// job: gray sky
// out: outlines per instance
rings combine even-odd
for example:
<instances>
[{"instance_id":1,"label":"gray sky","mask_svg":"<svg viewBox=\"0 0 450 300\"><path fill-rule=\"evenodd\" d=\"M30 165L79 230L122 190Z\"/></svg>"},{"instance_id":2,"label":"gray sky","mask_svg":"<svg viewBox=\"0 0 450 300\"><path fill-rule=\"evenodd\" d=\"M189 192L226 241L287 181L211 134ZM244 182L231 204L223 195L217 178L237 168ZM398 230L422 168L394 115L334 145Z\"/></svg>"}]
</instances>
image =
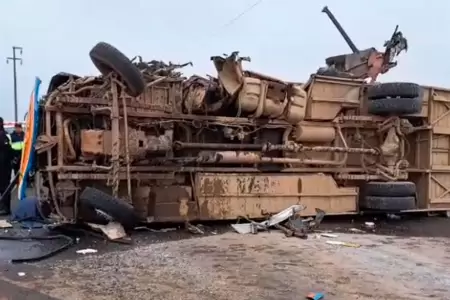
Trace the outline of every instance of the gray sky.
<instances>
[{"instance_id":1,"label":"gray sky","mask_svg":"<svg viewBox=\"0 0 450 300\"><path fill-rule=\"evenodd\" d=\"M140 54L147 60L158 59L181 63L189 61L194 62L194 67L184 69L187 75L194 73L215 75L209 56L239 50L242 56L251 56L252 62L245 65L250 69L293 81L304 81L323 64L326 57L350 52L348 47L325 14L321 13L322 7L327 4L360 49L374 46L380 50L398 23L409 44L409 51L400 55L398 67L381 77L379 81L411 81L429 85L450 86L450 61L444 57L450 50L448 16L450 1L405 1L379 0L375 2L350 0L331 1L265 0L229 26L223 26L257 0L189 0L82 0L72 1L50 0L16 0L2 2L2 16L0 20L0 78L1 116L8 120L13 120L13 97L12 64L6 64L6 57L12 55L12 46L22 46L24 64L18 67L19 118L23 118L36 75L43 80L42 91L46 90L50 77L56 73L62 71L83 75L97 74L87 53L98 40L111 43L130 57Z\"/></svg>"}]
</instances>

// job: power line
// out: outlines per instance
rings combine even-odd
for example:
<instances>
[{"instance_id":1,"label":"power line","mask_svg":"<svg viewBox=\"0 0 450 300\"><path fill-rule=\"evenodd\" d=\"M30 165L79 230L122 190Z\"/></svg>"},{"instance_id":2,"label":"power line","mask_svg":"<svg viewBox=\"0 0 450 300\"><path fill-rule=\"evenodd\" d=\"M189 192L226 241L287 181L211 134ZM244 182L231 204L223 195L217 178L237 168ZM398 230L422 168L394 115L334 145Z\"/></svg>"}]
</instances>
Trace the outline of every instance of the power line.
<instances>
[{"instance_id":1,"label":"power line","mask_svg":"<svg viewBox=\"0 0 450 300\"><path fill-rule=\"evenodd\" d=\"M12 57L8 57L7 56L6 61L8 64L11 60L13 63L13 74L14 94L14 110L15 122L18 122L18 109L17 88L17 75L16 62L19 61L21 65L23 62L22 58L16 56L16 50L20 50L20 55L22 55L22 47L14 46L12 47L13 51L13 55Z\"/></svg>"},{"instance_id":2,"label":"power line","mask_svg":"<svg viewBox=\"0 0 450 300\"><path fill-rule=\"evenodd\" d=\"M231 25L247 13L249 12L264 1L265 0L259 0L255 2L255 3L248 7L243 11L232 19L223 25L222 28L225 28Z\"/></svg>"},{"instance_id":3,"label":"power line","mask_svg":"<svg viewBox=\"0 0 450 300\"><path fill-rule=\"evenodd\" d=\"M201 45L206 44L210 39L218 36L220 30L225 28L231 25L241 18L246 14L252 10L264 1L265 0L258 0L246 8L241 12L226 23L225 23L221 26L216 28L212 34L203 38L199 39L199 43L196 43L188 44L188 48L190 46L196 45L194 46L198 47Z\"/></svg>"}]
</instances>

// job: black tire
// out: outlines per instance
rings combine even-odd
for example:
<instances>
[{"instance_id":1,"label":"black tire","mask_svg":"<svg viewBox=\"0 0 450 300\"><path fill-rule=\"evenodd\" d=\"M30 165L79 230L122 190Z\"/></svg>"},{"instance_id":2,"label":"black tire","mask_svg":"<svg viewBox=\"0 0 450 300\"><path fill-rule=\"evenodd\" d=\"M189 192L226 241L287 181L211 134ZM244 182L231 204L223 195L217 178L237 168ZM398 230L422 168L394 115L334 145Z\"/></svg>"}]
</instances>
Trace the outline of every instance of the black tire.
<instances>
[{"instance_id":1,"label":"black tire","mask_svg":"<svg viewBox=\"0 0 450 300\"><path fill-rule=\"evenodd\" d=\"M93 208L84 204L79 206L78 214L78 218L82 221L88 223L90 223L102 225L107 225L110 221L109 219L104 217L102 214L98 214L96 210L96 209Z\"/></svg>"},{"instance_id":2,"label":"black tire","mask_svg":"<svg viewBox=\"0 0 450 300\"><path fill-rule=\"evenodd\" d=\"M364 194L367 196L390 197L401 197L416 196L416 186L413 182L403 181L381 182L373 181L365 184L364 189Z\"/></svg>"},{"instance_id":3,"label":"black tire","mask_svg":"<svg viewBox=\"0 0 450 300\"><path fill-rule=\"evenodd\" d=\"M127 92L130 96L137 97L144 91L145 83L141 73L137 67L133 65L131 61L121 52L110 44L103 42L99 42L90 51L89 55L93 63L100 72L105 76L114 71L127 86Z\"/></svg>"},{"instance_id":4,"label":"black tire","mask_svg":"<svg viewBox=\"0 0 450 300\"><path fill-rule=\"evenodd\" d=\"M114 197L95 188L88 187L83 190L80 196L80 201L81 205L85 205L92 208L100 210L104 212L110 216L116 221L123 225L125 228L130 229L134 228L139 221L137 214L136 214L132 205L125 201Z\"/></svg>"},{"instance_id":5,"label":"black tire","mask_svg":"<svg viewBox=\"0 0 450 300\"><path fill-rule=\"evenodd\" d=\"M367 92L367 96L369 100L376 99L386 98L390 97L393 98L397 97L404 98L416 98L421 97L422 93L422 87L418 84L406 82L391 82L393 83L374 84L376 85L369 86Z\"/></svg>"},{"instance_id":6,"label":"black tire","mask_svg":"<svg viewBox=\"0 0 450 300\"><path fill-rule=\"evenodd\" d=\"M395 116L408 115L413 114L420 113L422 109L422 98L385 98L381 99L376 99L368 101L368 111L370 114L382 116Z\"/></svg>"},{"instance_id":7,"label":"black tire","mask_svg":"<svg viewBox=\"0 0 450 300\"><path fill-rule=\"evenodd\" d=\"M383 197L371 196L367 196L361 201L360 206L362 209L391 212L414 209L416 208L415 197Z\"/></svg>"}]
</instances>

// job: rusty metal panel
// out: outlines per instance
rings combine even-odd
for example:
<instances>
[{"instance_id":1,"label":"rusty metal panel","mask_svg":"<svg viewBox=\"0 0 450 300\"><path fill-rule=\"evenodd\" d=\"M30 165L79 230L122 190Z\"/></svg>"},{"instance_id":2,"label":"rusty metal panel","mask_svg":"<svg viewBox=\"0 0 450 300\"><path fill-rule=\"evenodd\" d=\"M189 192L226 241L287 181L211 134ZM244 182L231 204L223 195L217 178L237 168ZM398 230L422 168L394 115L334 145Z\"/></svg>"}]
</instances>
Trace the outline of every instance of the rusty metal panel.
<instances>
[{"instance_id":1,"label":"rusty metal panel","mask_svg":"<svg viewBox=\"0 0 450 300\"><path fill-rule=\"evenodd\" d=\"M133 100L130 106L131 108L146 109L163 112L170 113L181 113L181 99L182 89L181 82L171 82L166 83L162 83L148 87L147 86L143 94Z\"/></svg>"},{"instance_id":2,"label":"rusty metal panel","mask_svg":"<svg viewBox=\"0 0 450 300\"><path fill-rule=\"evenodd\" d=\"M343 107L359 107L362 93L363 83L361 80L355 80L316 76L314 76L310 81L307 88L308 94L308 106L306 114L306 120L333 120L342 108Z\"/></svg>"},{"instance_id":3,"label":"rusty metal panel","mask_svg":"<svg viewBox=\"0 0 450 300\"><path fill-rule=\"evenodd\" d=\"M151 187L150 196L148 202L148 218L159 222L167 222L174 221L178 222L182 221L198 219L198 212L197 205L192 198L192 188L189 186L155 186Z\"/></svg>"},{"instance_id":4,"label":"rusty metal panel","mask_svg":"<svg viewBox=\"0 0 450 300\"><path fill-rule=\"evenodd\" d=\"M143 186L138 186L133 188L132 191L132 203L134 207L136 212L141 218L145 218L148 216L149 210L149 203L151 188L149 185L141 185Z\"/></svg>"},{"instance_id":5,"label":"rusty metal panel","mask_svg":"<svg viewBox=\"0 0 450 300\"><path fill-rule=\"evenodd\" d=\"M276 213L291 205L301 203L308 206L303 215L315 215L315 208L320 208L329 213L340 213L356 211L357 188L339 188L331 176L318 174L306 175L292 174L288 175L278 174L227 174L197 173L195 181L195 193L200 211L200 219L235 219L241 216L247 216L251 218L263 217L266 213Z\"/></svg>"},{"instance_id":6,"label":"rusty metal panel","mask_svg":"<svg viewBox=\"0 0 450 300\"><path fill-rule=\"evenodd\" d=\"M80 136L81 138L81 150L83 155L95 155L100 154L111 155L111 131L99 130L81 130Z\"/></svg>"}]
</instances>

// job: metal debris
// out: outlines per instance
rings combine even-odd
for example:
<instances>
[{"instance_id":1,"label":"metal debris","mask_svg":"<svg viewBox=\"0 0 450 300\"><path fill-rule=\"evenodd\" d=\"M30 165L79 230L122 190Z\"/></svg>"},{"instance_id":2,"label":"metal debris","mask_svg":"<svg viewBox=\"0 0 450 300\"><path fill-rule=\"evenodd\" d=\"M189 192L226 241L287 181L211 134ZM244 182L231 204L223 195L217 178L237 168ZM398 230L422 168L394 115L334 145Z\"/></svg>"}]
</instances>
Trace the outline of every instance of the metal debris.
<instances>
[{"instance_id":1,"label":"metal debris","mask_svg":"<svg viewBox=\"0 0 450 300\"><path fill-rule=\"evenodd\" d=\"M153 60L148 62L143 61L142 56L135 56L131 61L140 69L143 74L147 75L167 77L176 78L180 78L183 76L181 72L173 72L177 69L183 68L187 66L193 66L192 62L188 62L183 64L173 64L172 62L166 63L162 61Z\"/></svg>"},{"instance_id":2,"label":"metal debris","mask_svg":"<svg viewBox=\"0 0 450 300\"><path fill-rule=\"evenodd\" d=\"M246 218L250 223L240 223L231 225L234 230L240 234L248 234L250 233L255 234L260 230L267 230L271 227L281 230L288 237L294 236L301 238L306 238L309 231L318 227L324 217L325 213L324 210L316 209L317 214L315 218L301 219L297 213L303 210L307 207L303 205L294 205L272 216L264 222L255 222ZM284 222L286 223L284 225L280 224Z\"/></svg>"},{"instance_id":3,"label":"metal debris","mask_svg":"<svg viewBox=\"0 0 450 300\"><path fill-rule=\"evenodd\" d=\"M248 233L256 234L258 231L258 229L263 230L264 230L267 228L256 222L251 222L253 223L244 223L232 224L231 226L234 230L240 234L250 234Z\"/></svg>"},{"instance_id":4,"label":"metal debris","mask_svg":"<svg viewBox=\"0 0 450 300\"><path fill-rule=\"evenodd\" d=\"M202 236L206 232L199 227L203 227L200 225L196 225L198 226L193 225L188 222L186 222L185 225L187 230L192 233L195 234L201 234Z\"/></svg>"},{"instance_id":5,"label":"metal debris","mask_svg":"<svg viewBox=\"0 0 450 300\"><path fill-rule=\"evenodd\" d=\"M259 230L267 230L275 225L285 221L299 212L307 208L303 205L294 205L272 216L268 220L261 222L254 222L249 219L250 223L239 224L235 224L231 225L238 233L242 234L255 233Z\"/></svg>"},{"instance_id":6,"label":"metal debris","mask_svg":"<svg viewBox=\"0 0 450 300\"><path fill-rule=\"evenodd\" d=\"M106 225L104 225L89 223L87 223L91 228L99 230L108 237L108 239L112 241L125 238L127 237L127 235L123 227L120 223L116 222L110 222Z\"/></svg>"}]
</instances>

